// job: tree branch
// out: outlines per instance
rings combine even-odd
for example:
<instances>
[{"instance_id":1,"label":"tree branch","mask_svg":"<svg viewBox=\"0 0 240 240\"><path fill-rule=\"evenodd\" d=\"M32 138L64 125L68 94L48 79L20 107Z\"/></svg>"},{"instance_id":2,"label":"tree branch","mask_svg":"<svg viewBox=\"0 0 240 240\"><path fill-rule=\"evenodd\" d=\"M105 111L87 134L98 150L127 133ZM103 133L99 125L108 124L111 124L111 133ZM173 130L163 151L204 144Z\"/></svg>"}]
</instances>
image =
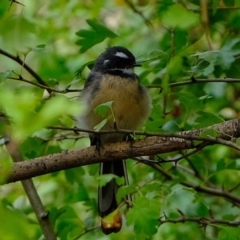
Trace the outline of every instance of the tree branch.
<instances>
[{"instance_id":1,"label":"tree branch","mask_svg":"<svg viewBox=\"0 0 240 240\"><path fill-rule=\"evenodd\" d=\"M192 140L196 139L214 143L220 143L223 141L231 143L230 141L225 141L236 137L240 137L240 118L229 121L206 128L191 131L187 131L176 134L163 134L165 137L157 136L148 137L142 140L130 142L113 143L104 145L104 147L100 149L100 155L94 146L83 149L67 151L60 153L49 155L18 163L13 164L10 175L8 175L5 183L8 183L26 179L45 174L75 167L93 164L105 161L117 161L123 159L140 156L153 155L175 151L195 148L194 142ZM208 137L202 138L198 136L207 129L215 129L218 133L218 138ZM0 174L5 174L1 170L0 168Z\"/></svg>"},{"instance_id":2,"label":"tree branch","mask_svg":"<svg viewBox=\"0 0 240 240\"><path fill-rule=\"evenodd\" d=\"M179 184L193 189L197 192L201 192L207 194L215 196L219 196L224 198L231 202L232 202L239 207L240 205L240 198L234 195L227 191L225 191L221 189L214 188L202 186L186 181L181 181L183 182L179 182ZM173 180L174 178L174 176L170 173L164 169L160 166L154 163L148 162L150 163L144 163L152 167L166 177L167 180Z\"/></svg>"},{"instance_id":3,"label":"tree branch","mask_svg":"<svg viewBox=\"0 0 240 240\"><path fill-rule=\"evenodd\" d=\"M21 183L23 187L31 205L34 211L42 230L44 236L45 236L46 240L55 240L57 239L54 232L52 225L48 216L48 212L46 212L39 196L32 180L33 179L25 179L27 180L22 180ZM5 145L13 161L21 163L23 160L22 156L20 152L18 144L11 140L7 133L5 133L6 137L4 137L9 139L5 141ZM7 117L4 114L0 113L0 119L3 123L8 124L9 124Z\"/></svg>"},{"instance_id":4,"label":"tree branch","mask_svg":"<svg viewBox=\"0 0 240 240\"><path fill-rule=\"evenodd\" d=\"M144 21L145 23L148 27L152 27L152 24L150 20L146 18L142 12L137 9L131 1L127 0L125 0L126 4L128 4L128 5L132 10L134 12L140 16Z\"/></svg>"},{"instance_id":5,"label":"tree branch","mask_svg":"<svg viewBox=\"0 0 240 240\"><path fill-rule=\"evenodd\" d=\"M19 56L15 56L7 52L0 48L0 54L1 54L9 58L18 63L34 77L38 83L44 86L48 87L48 86L42 78L29 66L23 61L21 60ZM48 93L51 93L51 91L47 89Z\"/></svg>"},{"instance_id":6,"label":"tree branch","mask_svg":"<svg viewBox=\"0 0 240 240\"><path fill-rule=\"evenodd\" d=\"M26 6L18 1L14 0L9 0L10 2L9 9L10 11L10 9L13 4L14 3L24 6Z\"/></svg>"},{"instance_id":7,"label":"tree branch","mask_svg":"<svg viewBox=\"0 0 240 240\"><path fill-rule=\"evenodd\" d=\"M202 227L212 224L218 224L225 225L233 227L237 227L240 226L240 221L232 221L220 220L208 218L198 217L185 217L184 215L184 217L176 219L168 219L170 218L163 219L159 219L160 224L169 223L178 223L193 222L197 223L200 226L204 226Z\"/></svg>"},{"instance_id":8,"label":"tree branch","mask_svg":"<svg viewBox=\"0 0 240 240\"><path fill-rule=\"evenodd\" d=\"M218 82L235 83L239 83L240 81L240 79L232 78L221 78L203 79L196 79L195 77L193 81L193 79L186 81L170 83L169 86L171 88L172 88L180 86L195 84L206 83L213 82L218 83ZM160 84L153 84L149 85L144 85L148 88L162 88L162 85Z\"/></svg>"},{"instance_id":9,"label":"tree branch","mask_svg":"<svg viewBox=\"0 0 240 240\"><path fill-rule=\"evenodd\" d=\"M65 94L63 93L76 92L80 92L83 90L81 89L68 89L68 88L61 90L56 89L49 87L48 86L33 82L24 78L20 75L18 76L20 77L15 78L17 77L8 77L8 79L20 81L25 82L40 88L45 89L49 92L54 92L61 93Z\"/></svg>"}]
</instances>

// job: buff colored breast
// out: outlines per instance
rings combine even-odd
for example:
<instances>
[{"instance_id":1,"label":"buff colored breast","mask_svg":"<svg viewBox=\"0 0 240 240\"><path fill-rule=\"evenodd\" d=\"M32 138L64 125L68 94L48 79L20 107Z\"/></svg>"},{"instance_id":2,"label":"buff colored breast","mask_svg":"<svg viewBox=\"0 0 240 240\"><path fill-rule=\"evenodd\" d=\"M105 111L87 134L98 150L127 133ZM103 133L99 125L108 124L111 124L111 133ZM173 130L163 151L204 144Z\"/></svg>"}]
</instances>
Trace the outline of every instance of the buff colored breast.
<instances>
[{"instance_id":1,"label":"buff colored breast","mask_svg":"<svg viewBox=\"0 0 240 240\"><path fill-rule=\"evenodd\" d=\"M135 130L141 126L150 114L151 106L151 101L148 93L145 88L140 85L137 79L127 78L122 78L119 76L108 75L104 75L99 83L98 88L93 94L86 94L83 98L87 106L87 113L85 119L85 124L88 129L92 129L105 118L111 114L110 110L105 117L98 116L94 111L94 110L98 105L106 102L113 101L113 105L112 105L114 117L115 117L116 123L118 129L122 129ZM106 136L106 142L121 141L122 136L121 134L115 135L113 136L113 140L111 136ZM114 129L114 123L112 119L102 128L105 130L110 130Z\"/></svg>"}]
</instances>

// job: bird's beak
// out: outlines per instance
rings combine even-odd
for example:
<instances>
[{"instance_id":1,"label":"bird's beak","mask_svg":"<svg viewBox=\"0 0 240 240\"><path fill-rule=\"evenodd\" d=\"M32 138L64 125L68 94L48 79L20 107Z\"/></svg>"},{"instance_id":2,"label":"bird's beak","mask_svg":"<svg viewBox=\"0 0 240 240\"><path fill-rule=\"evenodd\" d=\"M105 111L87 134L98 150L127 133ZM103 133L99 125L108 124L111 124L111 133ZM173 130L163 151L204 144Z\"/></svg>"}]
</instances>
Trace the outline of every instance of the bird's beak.
<instances>
[{"instance_id":1,"label":"bird's beak","mask_svg":"<svg viewBox=\"0 0 240 240\"><path fill-rule=\"evenodd\" d=\"M134 67L139 67L143 65L138 62L135 62L133 66Z\"/></svg>"}]
</instances>

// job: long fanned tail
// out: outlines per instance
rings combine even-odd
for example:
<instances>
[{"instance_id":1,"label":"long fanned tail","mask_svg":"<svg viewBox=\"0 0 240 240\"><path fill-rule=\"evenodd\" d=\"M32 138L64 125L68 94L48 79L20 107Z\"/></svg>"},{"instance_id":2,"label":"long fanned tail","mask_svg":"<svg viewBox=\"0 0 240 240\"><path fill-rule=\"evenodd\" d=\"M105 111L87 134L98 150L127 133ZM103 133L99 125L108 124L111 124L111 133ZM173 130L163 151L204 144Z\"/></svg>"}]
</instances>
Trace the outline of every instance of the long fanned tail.
<instances>
[{"instance_id":1,"label":"long fanned tail","mask_svg":"<svg viewBox=\"0 0 240 240\"><path fill-rule=\"evenodd\" d=\"M108 183L102 187L99 186L98 191L98 207L99 215L103 218L102 222L102 231L106 234L107 234L120 231L122 224L121 215L118 210L118 205L116 197L118 186L114 178ZM123 161L118 161L102 163L100 165L100 170L99 175L106 174L114 174L120 177L124 177L125 181L125 184L128 184L128 181L126 165L125 161L121 160ZM104 219L104 218L113 213L114 215L110 217L108 218L110 219Z\"/></svg>"}]
</instances>

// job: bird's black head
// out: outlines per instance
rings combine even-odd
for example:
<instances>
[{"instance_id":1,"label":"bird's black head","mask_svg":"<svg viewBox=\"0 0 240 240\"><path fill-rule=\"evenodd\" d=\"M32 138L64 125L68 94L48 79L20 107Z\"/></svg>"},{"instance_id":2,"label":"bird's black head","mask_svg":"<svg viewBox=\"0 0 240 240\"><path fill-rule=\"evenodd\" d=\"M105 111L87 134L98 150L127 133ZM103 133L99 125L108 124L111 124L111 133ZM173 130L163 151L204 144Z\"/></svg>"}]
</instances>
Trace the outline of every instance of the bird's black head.
<instances>
[{"instance_id":1,"label":"bird's black head","mask_svg":"<svg viewBox=\"0 0 240 240\"><path fill-rule=\"evenodd\" d=\"M133 68L139 66L141 66L141 64L137 63L134 56L130 51L123 47L117 46L109 48L98 57L95 63L93 70L98 72L107 73L107 72L112 73L119 71L123 73L129 73L129 74L133 73Z\"/></svg>"}]
</instances>

